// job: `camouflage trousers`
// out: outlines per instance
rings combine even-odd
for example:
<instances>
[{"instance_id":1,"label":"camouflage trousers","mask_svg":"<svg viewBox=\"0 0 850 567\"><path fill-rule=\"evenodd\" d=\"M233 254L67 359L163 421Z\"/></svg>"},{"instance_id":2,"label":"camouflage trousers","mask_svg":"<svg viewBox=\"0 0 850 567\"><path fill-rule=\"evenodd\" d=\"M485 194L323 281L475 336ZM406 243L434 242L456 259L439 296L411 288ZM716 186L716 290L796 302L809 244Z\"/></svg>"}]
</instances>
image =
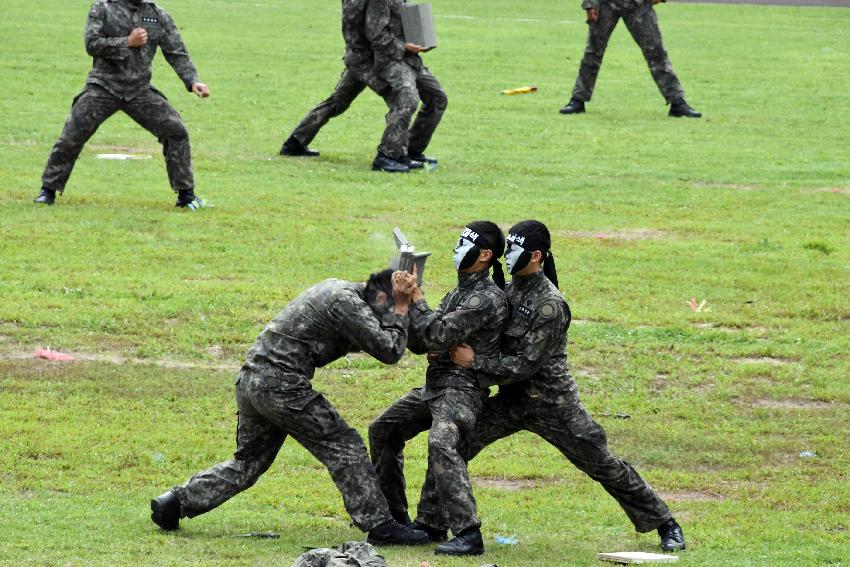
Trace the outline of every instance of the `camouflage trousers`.
<instances>
[{"instance_id":1,"label":"camouflage trousers","mask_svg":"<svg viewBox=\"0 0 850 567\"><path fill-rule=\"evenodd\" d=\"M128 101L116 97L100 86L89 84L73 101L71 111L64 125L63 131L52 149L42 177L42 187L62 193L77 159L85 144L104 121L120 110L157 137L163 148L170 185L175 192L195 189L188 132L179 114L170 104L162 93L152 87Z\"/></svg>"},{"instance_id":2,"label":"camouflage trousers","mask_svg":"<svg viewBox=\"0 0 850 567\"><path fill-rule=\"evenodd\" d=\"M622 11L613 8L604 3L600 7L597 21L589 24L589 29L586 47L578 75L572 93L572 98L590 102L604 54L610 37L618 22L622 18L631 35L641 49L649 67L652 76L668 104L684 97L684 91L674 72L663 44L656 13L651 3L647 1L636 8Z\"/></svg>"},{"instance_id":3,"label":"camouflage trousers","mask_svg":"<svg viewBox=\"0 0 850 567\"><path fill-rule=\"evenodd\" d=\"M236 398L238 411L237 448L233 458L195 475L183 485L174 488L181 503L181 516L194 517L213 509L237 494L252 486L274 461L288 434L327 467L333 480L342 495L345 507L357 527L366 532L391 518L386 501L380 490L374 468L369 460L366 448L360 435L344 421L335 408L322 396L315 392L300 392L297 397L278 388L268 387L262 377L252 377L243 373L237 383ZM312 397L305 406L301 402Z\"/></svg>"},{"instance_id":4,"label":"camouflage trousers","mask_svg":"<svg viewBox=\"0 0 850 567\"><path fill-rule=\"evenodd\" d=\"M497 394L486 401L473 433L470 438L468 455L470 460L492 443L522 430L529 431L539 436L559 450L573 465L599 483L620 504L638 532L647 532L657 528L672 516L665 503L628 463L617 458L609 452L605 431L589 415L578 400L569 406L544 404L539 401L522 396ZM433 495L424 496L420 506L421 515L423 502L433 502Z\"/></svg>"},{"instance_id":5,"label":"camouflage trousers","mask_svg":"<svg viewBox=\"0 0 850 567\"><path fill-rule=\"evenodd\" d=\"M390 85L391 92L388 102L390 109L386 116L386 127L378 151L394 159L410 154L416 155L424 153L431 140L434 133L440 122L448 104L447 96L437 78L421 63L415 66L403 61L394 61L382 66L378 75ZM411 120L415 112L416 117L411 127ZM416 112L421 99L422 107Z\"/></svg>"},{"instance_id":6,"label":"camouflage trousers","mask_svg":"<svg viewBox=\"0 0 850 567\"><path fill-rule=\"evenodd\" d=\"M343 72L332 94L308 113L295 128L291 136L305 146L309 145L318 133L331 119L344 113L358 96L368 87L384 99L390 107L389 91L387 87L387 83L378 78L370 68L347 68Z\"/></svg>"},{"instance_id":7,"label":"camouflage trousers","mask_svg":"<svg viewBox=\"0 0 850 567\"><path fill-rule=\"evenodd\" d=\"M467 528L480 526L465 457L469 450L468 442L487 394L487 390L446 388L436 397L423 396L422 389L415 389L398 400L369 426L369 442L372 459L377 471L381 488L389 503L391 514L400 522L407 518L408 505L403 467L403 451L405 443L421 432L428 430L428 472L422 491L417 520L434 528L451 529L455 535Z\"/></svg>"}]
</instances>

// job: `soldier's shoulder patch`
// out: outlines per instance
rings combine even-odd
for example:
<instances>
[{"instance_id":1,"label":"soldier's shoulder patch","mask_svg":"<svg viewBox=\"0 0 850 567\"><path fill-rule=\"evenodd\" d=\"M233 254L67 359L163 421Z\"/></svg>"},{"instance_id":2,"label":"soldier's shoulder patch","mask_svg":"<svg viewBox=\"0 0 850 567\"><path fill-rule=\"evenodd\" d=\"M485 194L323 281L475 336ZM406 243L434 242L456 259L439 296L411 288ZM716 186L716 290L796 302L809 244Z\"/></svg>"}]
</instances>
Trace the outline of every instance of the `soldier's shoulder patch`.
<instances>
[{"instance_id":1,"label":"soldier's shoulder patch","mask_svg":"<svg viewBox=\"0 0 850 567\"><path fill-rule=\"evenodd\" d=\"M471 308L476 308L480 307L483 303L483 299L481 295L477 294L472 294L467 301L467 306Z\"/></svg>"},{"instance_id":2,"label":"soldier's shoulder patch","mask_svg":"<svg viewBox=\"0 0 850 567\"><path fill-rule=\"evenodd\" d=\"M541 306L539 310L541 317L545 319L549 319L555 316L557 310L555 304L551 301L547 301Z\"/></svg>"}]
</instances>

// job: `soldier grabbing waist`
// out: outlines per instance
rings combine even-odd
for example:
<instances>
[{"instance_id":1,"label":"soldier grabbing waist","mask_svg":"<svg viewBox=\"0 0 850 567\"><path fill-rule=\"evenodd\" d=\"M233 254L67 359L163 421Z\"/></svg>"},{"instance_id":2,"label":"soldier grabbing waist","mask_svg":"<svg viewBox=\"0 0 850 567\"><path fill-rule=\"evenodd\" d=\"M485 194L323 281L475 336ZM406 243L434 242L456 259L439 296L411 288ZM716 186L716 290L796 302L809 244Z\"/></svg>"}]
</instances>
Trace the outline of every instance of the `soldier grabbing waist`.
<instances>
[{"instance_id":1,"label":"soldier grabbing waist","mask_svg":"<svg viewBox=\"0 0 850 567\"><path fill-rule=\"evenodd\" d=\"M683 533L664 502L630 465L609 452L605 431L588 414L579 400L577 385L570 374L565 350L571 315L569 307L557 287L557 277L548 229L539 221L523 221L513 226L509 231L506 265L513 278L506 291L511 311L511 317L498 355L486 354L469 346L462 346L452 350L451 359L460 366L478 371L483 384L500 385L498 394L487 400L470 439L469 460L493 442L522 430L533 432L554 446L579 469L601 485L620 504L638 532L659 531L661 549L668 551L686 548ZM432 499L423 495L419 513Z\"/></svg>"},{"instance_id":2,"label":"soldier grabbing waist","mask_svg":"<svg viewBox=\"0 0 850 567\"><path fill-rule=\"evenodd\" d=\"M162 145L170 184L177 195L176 207L195 209L202 207L204 202L194 194L194 182L188 132L179 114L168 102L164 95L150 84L152 74L151 65L158 48L188 89L202 99L211 95L207 85L202 83L173 21L167 12L150 0L97 0L90 9L84 35L86 50L94 61L84 89L74 100L62 132L51 152L43 174L41 192L34 202L52 206L58 193L63 193L76 161L85 144L105 120L120 110L157 137Z\"/></svg>"}]
</instances>

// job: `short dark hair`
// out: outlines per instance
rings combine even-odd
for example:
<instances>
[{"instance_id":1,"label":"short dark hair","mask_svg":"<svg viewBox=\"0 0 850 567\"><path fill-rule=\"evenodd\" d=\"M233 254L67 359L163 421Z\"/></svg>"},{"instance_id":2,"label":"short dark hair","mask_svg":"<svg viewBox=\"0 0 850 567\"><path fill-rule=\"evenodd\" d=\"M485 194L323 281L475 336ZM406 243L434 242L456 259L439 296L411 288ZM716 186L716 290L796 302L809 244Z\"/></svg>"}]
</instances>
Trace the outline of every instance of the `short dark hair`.
<instances>
[{"instance_id":1,"label":"short dark hair","mask_svg":"<svg viewBox=\"0 0 850 567\"><path fill-rule=\"evenodd\" d=\"M388 268L379 272L370 274L365 286L364 293L365 300L370 304L374 302L378 293L382 291L386 293L389 299L392 297L392 275L394 270Z\"/></svg>"}]
</instances>

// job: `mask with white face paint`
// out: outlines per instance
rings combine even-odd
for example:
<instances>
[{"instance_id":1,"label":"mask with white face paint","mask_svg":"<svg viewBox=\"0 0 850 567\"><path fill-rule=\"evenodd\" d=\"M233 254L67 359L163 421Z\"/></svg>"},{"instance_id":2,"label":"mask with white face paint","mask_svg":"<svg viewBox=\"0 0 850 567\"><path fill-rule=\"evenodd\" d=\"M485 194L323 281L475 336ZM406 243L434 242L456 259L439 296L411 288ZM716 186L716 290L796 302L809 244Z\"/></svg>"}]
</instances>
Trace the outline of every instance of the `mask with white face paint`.
<instances>
[{"instance_id":1,"label":"mask with white face paint","mask_svg":"<svg viewBox=\"0 0 850 567\"><path fill-rule=\"evenodd\" d=\"M454 250L453 262L456 269L459 270L466 269L473 265L479 256L480 254L480 248L472 241L463 236L461 236Z\"/></svg>"},{"instance_id":2,"label":"mask with white face paint","mask_svg":"<svg viewBox=\"0 0 850 567\"><path fill-rule=\"evenodd\" d=\"M531 259L532 253L527 251L511 240L510 235L506 244L505 259L507 269L510 274L513 275L522 270L528 265Z\"/></svg>"}]
</instances>

